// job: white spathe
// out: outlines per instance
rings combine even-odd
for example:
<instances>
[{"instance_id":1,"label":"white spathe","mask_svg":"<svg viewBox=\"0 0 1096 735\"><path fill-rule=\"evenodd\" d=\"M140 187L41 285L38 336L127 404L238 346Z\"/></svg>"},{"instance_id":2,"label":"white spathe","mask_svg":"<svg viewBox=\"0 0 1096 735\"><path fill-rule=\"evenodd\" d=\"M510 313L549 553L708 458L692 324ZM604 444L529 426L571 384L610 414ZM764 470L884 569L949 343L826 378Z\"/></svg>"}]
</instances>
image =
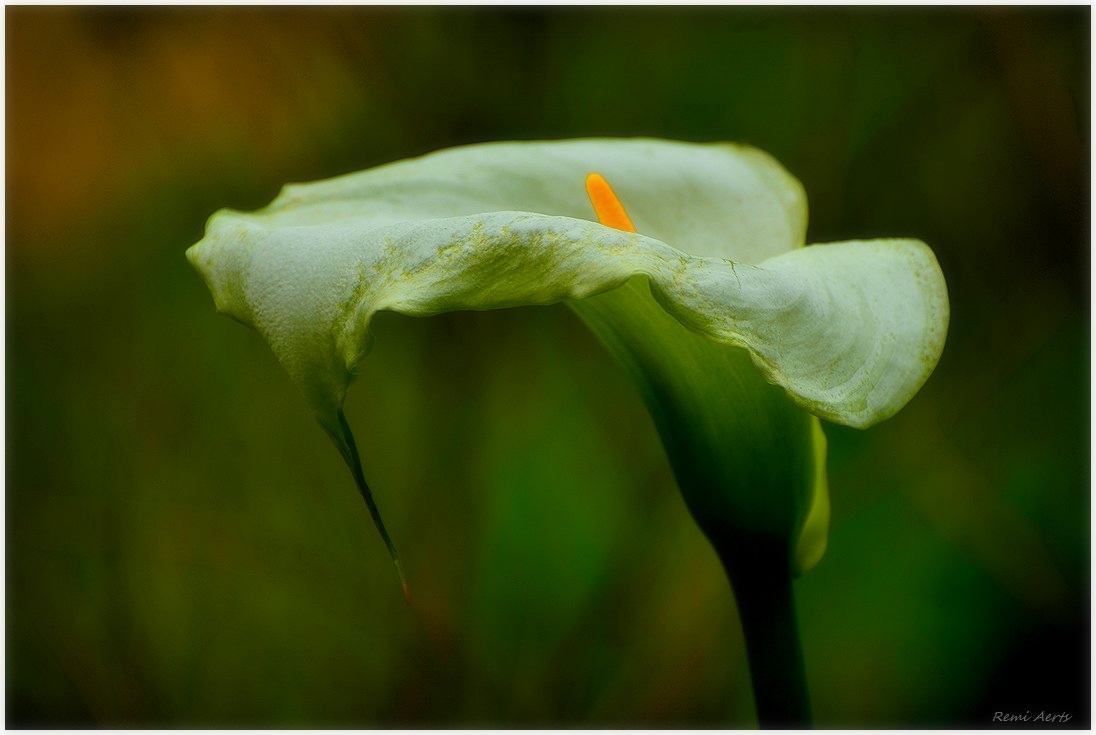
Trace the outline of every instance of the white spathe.
<instances>
[{"instance_id":1,"label":"white spathe","mask_svg":"<svg viewBox=\"0 0 1096 735\"><path fill-rule=\"evenodd\" d=\"M782 387L793 402L822 419L862 428L892 416L922 387L938 361L946 337L949 309L944 279L932 251L919 240L889 239L803 246L807 206L801 185L767 154L745 146L642 140L580 140L576 141L484 144L453 149L321 182L287 186L271 206L250 214L223 209L210 219L204 239L186 251L189 260L204 276L219 310L260 331L329 431L333 428L356 364L370 349L369 321L381 309L416 316L582 299L617 288L636 275L647 278L658 304L690 330L712 341L744 347L765 379ZM627 233L598 224L584 187L585 175L596 170L612 184L640 234Z\"/></svg>"}]
</instances>

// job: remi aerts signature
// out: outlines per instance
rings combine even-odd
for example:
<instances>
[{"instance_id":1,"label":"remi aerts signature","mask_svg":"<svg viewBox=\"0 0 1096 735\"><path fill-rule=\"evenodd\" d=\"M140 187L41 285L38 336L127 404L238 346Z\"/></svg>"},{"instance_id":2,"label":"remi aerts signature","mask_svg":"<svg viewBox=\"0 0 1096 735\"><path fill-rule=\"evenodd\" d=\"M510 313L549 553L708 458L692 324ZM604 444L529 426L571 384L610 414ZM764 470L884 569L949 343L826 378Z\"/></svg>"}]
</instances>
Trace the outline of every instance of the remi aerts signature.
<instances>
[{"instance_id":1,"label":"remi aerts signature","mask_svg":"<svg viewBox=\"0 0 1096 735\"><path fill-rule=\"evenodd\" d=\"M1073 716L1065 712L1053 712L1041 711L1037 714L1033 716L1030 711L1020 714L1009 713L998 711L993 714L992 721L997 722L1031 722L1054 723L1064 723L1069 722Z\"/></svg>"}]
</instances>

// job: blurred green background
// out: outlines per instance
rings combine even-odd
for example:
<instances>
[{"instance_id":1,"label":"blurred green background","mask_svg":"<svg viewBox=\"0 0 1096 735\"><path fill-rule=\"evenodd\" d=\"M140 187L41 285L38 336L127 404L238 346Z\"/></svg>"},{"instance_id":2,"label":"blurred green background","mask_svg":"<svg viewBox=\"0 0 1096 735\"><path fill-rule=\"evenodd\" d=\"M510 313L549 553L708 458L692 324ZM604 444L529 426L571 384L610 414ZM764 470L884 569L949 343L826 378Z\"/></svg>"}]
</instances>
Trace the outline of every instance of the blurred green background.
<instances>
[{"instance_id":1,"label":"blurred green background","mask_svg":"<svg viewBox=\"0 0 1096 735\"><path fill-rule=\"evenodd\" d=\"M936 373L903 413L866 433L828 426L833 517L829 554L796 588L815 717L820 727L992 726L993 712L1067 711L1082 728L1090 721L1089 9L901 11L781 9L477 11L454 9L124 9L7 8L7 456L6 675L8 725L315 726L753 726L754 710L734 601L714 554L686 513L650 420L626 377L565 307L455 314L424 320L384 314L347 406L371 484L402 555L416 601L406 608L390 563L343 463L258 335L215 313L208 292L182 256L215 208L264 206L285 182L327 177L457 144L488 140L633 135L750 142L772 153L804 182L813 209L808 242L881 236L919 236L934 248L948 280L953 311L948 343Z\"/></svg>"}]
</instances>

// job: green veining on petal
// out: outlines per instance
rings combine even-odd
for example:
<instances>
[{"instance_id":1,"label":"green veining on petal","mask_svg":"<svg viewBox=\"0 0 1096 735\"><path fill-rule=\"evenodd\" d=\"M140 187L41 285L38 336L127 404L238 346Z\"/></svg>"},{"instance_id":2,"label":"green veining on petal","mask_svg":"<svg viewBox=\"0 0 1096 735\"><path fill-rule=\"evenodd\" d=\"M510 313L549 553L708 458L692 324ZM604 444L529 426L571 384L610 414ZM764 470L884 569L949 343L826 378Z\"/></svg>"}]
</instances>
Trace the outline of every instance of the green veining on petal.
<instances>
[{"instance_id":1,"label":"green veining on petal","mask_svg":"<svg viewBox=\"0 0 1096 735\"><path fill-rule=\"evenodd\" d=\"M227 213L213 218L205 239L187 252L213 289L219 309L258 329L318 412L330 415L340 406L357 362L370 348L369 320L380 309L422 317L454 310L489 309L585 298L616 288L635 274L648 276L655 299L684 326L710 340L745 347L766 379L783 387L794 402L825 419L862 427L890 417L922 386L942 349L947 310L946 295L932 251L917 241L893 240L835 244L797 249L753 266L688 255L653 238L612 230L587 221L525 213L495 212L479 215L393 224L353 220L314 226L262 227L246 215ZM363 283L362 273L376 276Z\"/></svg>"}]
</instances>

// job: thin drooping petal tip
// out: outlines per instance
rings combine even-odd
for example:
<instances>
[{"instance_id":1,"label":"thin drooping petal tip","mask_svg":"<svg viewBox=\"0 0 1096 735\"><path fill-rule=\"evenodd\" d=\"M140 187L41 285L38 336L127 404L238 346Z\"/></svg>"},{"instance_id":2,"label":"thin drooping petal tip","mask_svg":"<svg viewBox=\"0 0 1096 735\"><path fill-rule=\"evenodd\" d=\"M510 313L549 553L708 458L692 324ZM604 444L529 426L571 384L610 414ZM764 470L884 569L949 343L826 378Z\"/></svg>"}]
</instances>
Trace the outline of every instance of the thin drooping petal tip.
<instances>
[{"instance_id":1,"label":"thin drooping petal tip","mask_svg":"<svg viewBox=\"0 0 1096 735\"><path fill-rule=\"evenodd\" d=\"M411 594L397 550L386 528L370 488L366 480L354 437L343 411L340 407L334 417L319 416L321 424L329 434L350 470L356 484L374 523L375 527L387 549L399 579L406 604L411 605Z\"/></svg>"}]
</instances>

